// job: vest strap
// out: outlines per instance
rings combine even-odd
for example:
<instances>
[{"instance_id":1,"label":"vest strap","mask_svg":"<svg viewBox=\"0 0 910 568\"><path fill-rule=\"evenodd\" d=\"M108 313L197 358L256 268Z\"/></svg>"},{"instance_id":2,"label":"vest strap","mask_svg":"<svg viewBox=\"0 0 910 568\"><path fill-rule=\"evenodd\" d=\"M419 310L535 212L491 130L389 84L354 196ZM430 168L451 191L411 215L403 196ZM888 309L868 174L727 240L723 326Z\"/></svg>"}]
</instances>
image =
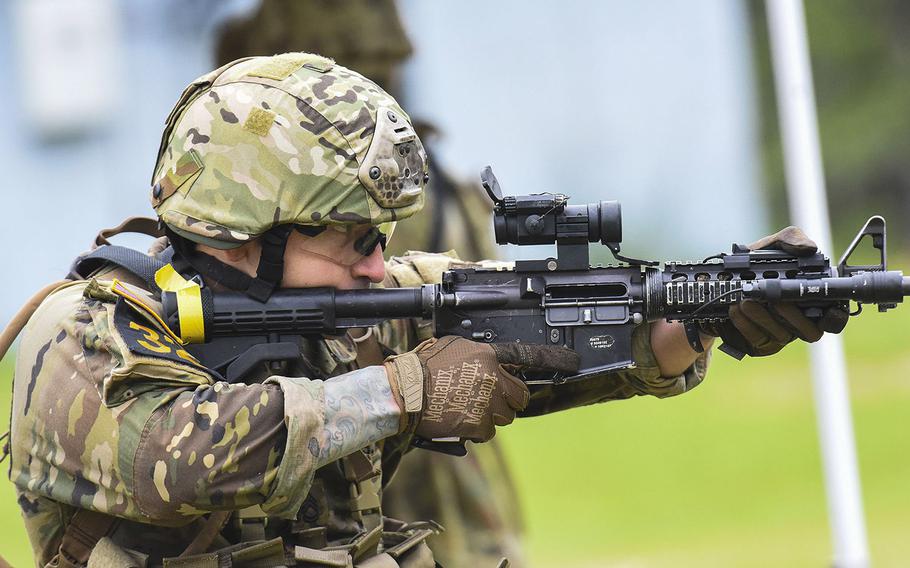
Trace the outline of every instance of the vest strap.
<instances>
[{"instance_id":1,"label":"vest strap","mask_svg":"<svg viewBox=\"0 0 910 568\"><path fill-rule=\"evenodd\" d=\"M57 553L56 564L57 568L84 568L87 564L94 548L101 539L110 535L119 523L119 518L85 509L80 509L75 513L66 527Z\"/></svg>"}]
</instances>

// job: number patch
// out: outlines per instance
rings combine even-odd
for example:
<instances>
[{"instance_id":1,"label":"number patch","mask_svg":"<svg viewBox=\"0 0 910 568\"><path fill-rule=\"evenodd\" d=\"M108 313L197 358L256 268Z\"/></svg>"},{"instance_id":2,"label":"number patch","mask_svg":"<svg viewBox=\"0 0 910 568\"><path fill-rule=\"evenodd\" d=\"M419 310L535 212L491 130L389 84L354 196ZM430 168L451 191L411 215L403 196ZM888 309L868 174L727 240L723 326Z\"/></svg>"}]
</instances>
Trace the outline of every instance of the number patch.
<instances>
[{"instance_id":1,"label":"number patch","mask_svg":"<svg viewBox=\"0 0 910 568\"><path fill-rule=\"evenodd\" d=\"M137 308L132 307L125 299L119 298L115 307L114 320L115 326L127 345L130 351L136 355L150 357L169 359L175 362L201 367L200 363L167 333L152 327L148 322L140 323L136 321L138 315Z\"/></svg>"}]
</instances>

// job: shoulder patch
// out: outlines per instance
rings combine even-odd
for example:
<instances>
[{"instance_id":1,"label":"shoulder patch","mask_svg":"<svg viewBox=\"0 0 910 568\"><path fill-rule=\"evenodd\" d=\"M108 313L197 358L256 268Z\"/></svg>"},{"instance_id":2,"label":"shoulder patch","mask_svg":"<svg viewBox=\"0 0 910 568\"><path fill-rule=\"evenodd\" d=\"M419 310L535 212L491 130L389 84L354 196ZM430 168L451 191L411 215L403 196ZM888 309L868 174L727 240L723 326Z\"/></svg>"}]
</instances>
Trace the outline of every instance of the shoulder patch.
<instances>
[{"instance_id":1,"label":"shoulder patch","mask_svg":"<svg viewBox=\"0 0 910 568\"><path fill-rule=\"evenodd\" d=\"M166 359L176 363L198 367L206 370L195 357L185 350L179 340L175 338L169 330L165 330L151 321L135 306L125 298L121 297L117 301L114 311L114 325L130 352L137 356Z\"/></svg>"}]
</instances>

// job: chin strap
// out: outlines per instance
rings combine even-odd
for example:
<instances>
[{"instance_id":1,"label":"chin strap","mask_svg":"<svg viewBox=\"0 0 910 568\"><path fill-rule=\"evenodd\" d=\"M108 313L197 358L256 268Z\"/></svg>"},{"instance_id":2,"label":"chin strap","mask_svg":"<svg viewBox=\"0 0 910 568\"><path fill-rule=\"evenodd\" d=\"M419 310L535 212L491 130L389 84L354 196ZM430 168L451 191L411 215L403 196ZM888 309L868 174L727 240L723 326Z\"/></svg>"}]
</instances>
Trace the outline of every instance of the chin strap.
<instances>
[{"instance_id":1,"label":"chin strap","mask_svg":"<svg viewBox=\"0 0 910 568\"><path fill-rule=\"evenodd\" d=\"M260 237L262 250L255 278L207 254L198 251L193 243L167 229L170 241L176 252L173 264L179 273L188 268L230 289L241 292L258 301L263 302L267 301L282 280L284 268L284 254L289 234L292 229L292 225L282 225L273 228Z\"/></svg>"}]
</instances>

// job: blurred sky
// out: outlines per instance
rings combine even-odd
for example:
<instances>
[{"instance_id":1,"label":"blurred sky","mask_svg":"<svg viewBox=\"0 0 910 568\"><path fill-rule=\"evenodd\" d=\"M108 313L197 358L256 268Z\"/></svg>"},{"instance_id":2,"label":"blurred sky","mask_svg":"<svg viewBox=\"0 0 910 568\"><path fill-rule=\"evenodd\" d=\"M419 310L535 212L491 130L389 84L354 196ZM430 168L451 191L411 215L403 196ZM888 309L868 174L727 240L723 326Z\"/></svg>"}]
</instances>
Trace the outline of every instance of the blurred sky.
<instances>
[{"instance_id":1,"label":"blurred sky","mask_svg":"<svg viewBox=\"0 0 910 568\"><path fill-rule=\"evenodd\" d=\"M582 0L528 3L519 0L439 2L402 0L401 13L416 50L405 71L405 107L415 116L435 121L445 133L437 158L461 177L476 177L483 165L492 164L506 193L563 192L578 202L618 198L623 204L626 253L663 259L703 257L765 233L766 217L759 193L758 137L747 12L742 2L719 0L630 2ZM0 101L6 113L0 135L0 234L7 245L2 256L7 277L0 284L0 322L6 322L24 300L42 285L63 276L72 258L87 248L99 229L115 225L129 215L152 215L146 194L164 119L186 83L212 68L212 31L223 18L252 8L254 0L10 0L0 7Z\"/></svg>"}]
</instances>

